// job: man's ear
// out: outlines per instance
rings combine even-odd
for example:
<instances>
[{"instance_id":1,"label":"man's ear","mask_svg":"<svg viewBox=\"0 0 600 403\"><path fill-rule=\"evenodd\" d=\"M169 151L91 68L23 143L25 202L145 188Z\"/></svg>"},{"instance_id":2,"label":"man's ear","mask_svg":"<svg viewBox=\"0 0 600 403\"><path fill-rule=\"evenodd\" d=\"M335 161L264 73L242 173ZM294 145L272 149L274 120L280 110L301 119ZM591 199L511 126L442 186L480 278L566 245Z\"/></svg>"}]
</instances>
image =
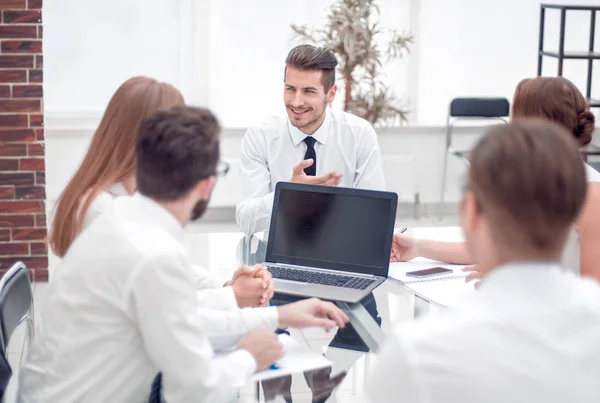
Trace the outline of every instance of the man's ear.
<instances>
[{"instance_id":1,"label":"man's ear","mask_svg":"<svg viewBox=\"0 0 600 403\"><path fill-rule=\"evenodd\" d=\"M327 93L327 103L330 104L334 101L336 93L337 93L337 85L333 85L329 90Z\"/></svg>"}]
</instances>

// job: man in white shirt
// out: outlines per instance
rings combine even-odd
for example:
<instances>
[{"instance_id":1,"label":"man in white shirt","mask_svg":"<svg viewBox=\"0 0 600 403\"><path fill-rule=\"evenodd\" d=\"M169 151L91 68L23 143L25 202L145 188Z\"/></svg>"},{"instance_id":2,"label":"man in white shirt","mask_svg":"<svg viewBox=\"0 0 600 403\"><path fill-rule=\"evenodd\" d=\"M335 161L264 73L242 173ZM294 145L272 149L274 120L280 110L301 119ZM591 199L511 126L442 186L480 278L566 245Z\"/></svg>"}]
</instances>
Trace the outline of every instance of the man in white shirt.
<instances>
[{"instance_id":1,"label":"man in white shirt","mask_svg":"<svg viewBox=\"0 0 600 403\"><path fill-rule=\"evenodd\" d=\"M206 109L178 107L159 112L143 122L136 150L138 195L118 199L111 211L98 218L75 241L62 261L48 290L41 322L25 363L19 374L19 402L102 402L147 402L152 381L157 373L161 371L165 400L171 402L227 402L256 370L264 369L281 356L281 346L273 332L276 327L342 327L348 319L335 305L314 299L284 306L225 311L206 310L199 304L188 254L183 242L183 226L204 214L219 168L219 126L214 116ZM232 350L216 357L209 336L214 344ZM223 318L231 322L235 332L228 328L209 329L223 322Z\"/></svg>"},{"instance_id":2,"label":"man in white shirt","mask_svg":"<svg viewBox=\"0 0 600 403\"><path fill-rule=\"evenodd\" d=\"M374 129L367 121L351 114L329 108L336 95L335 70L338 63L335 56L330 50L309 45L300 45L290 51L286 60L284 91L284 101L288 117L271 117L262 122L259 126L248 129L242 141L241 152L241 171L240 176L242 201L236 207L236 217L238 225L244 233L251 234L268 229L273 201L273 194L276 184L281 181L378 190L385 190L381 156Z\"/></svg>"},{"instance_id":3,"label":"man in white shirt","mask_svg":"<svg viewBox=\"0 0 600 403\"><path fill-rule=\"evenodd\" d=\"M472 150L466 188L461 206L461 222L469 251L485 273L479 291L457 304L411 327L399 328L389 338L375 361L366 390L372 402L450 403L561 402L600 403L600 286L592 280L579 278L560 267L561 254L569 232L582 207L586 192L586 176L580 155L569 133L551 122L524 121L491 128Z\"/></svg>"}]
</instances>

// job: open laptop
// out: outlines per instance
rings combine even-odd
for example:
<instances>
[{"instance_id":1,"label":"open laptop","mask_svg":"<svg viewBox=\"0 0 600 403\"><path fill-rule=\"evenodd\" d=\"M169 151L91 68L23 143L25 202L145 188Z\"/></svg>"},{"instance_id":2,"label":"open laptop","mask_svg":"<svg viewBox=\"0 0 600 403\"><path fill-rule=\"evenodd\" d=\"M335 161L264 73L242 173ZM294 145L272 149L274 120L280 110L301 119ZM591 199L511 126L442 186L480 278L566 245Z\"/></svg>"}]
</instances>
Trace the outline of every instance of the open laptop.
<instances>
[{"instance_id":1,"label":"open laptop","mask_svg":"<svg viewBox=\"0 0 600 403\"><path fill-rule=\"evenodd\" d=\"M375 191L280 182L276 187L268 240L265 263L272 275L276 292L346 302L358 302L387 279L397 204L397 194L389 192Z\"/></svg>"}]
</instances>

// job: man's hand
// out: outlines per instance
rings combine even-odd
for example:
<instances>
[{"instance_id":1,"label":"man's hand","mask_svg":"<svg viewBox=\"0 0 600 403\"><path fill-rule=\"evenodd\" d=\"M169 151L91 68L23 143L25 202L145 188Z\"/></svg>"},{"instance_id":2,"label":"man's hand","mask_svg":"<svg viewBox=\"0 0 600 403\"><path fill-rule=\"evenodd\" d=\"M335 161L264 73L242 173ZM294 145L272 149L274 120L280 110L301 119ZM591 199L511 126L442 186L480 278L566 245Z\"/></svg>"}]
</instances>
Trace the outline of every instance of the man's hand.
<instances>
[{"instance_id":1,"label":"man's hand","mask_svg":"<svg viewBox=\"0 0 600 403\"><path fill-rule=\"evenodd\" d=\"M304 160L294 167L292 175L290 182L309 184L328 186L338 186L341 181L343 175L335 172L330 172L320 176L309 176L305 174L304 169L312 165L313 163L313 159L307 159L309 160Z\"/></svg>"},{"instance_id":2,"label":"man's hand","mask_svg":"<svg viewBox=\"0 0 600 403\"><path fill-rule=\"evenodd\" d=\"M245 349L254 357L257 363L257 370L263 370L267 368L278 359L282 357L283 353L283 346L279 341L277 335L271 330L265 328L253 331L243 338L238 345L238 349Z\"/></svg>"},{"instance_id":3,"label":"man's hand","mask_svg":"<svg viewBox=\"0 0 600 403\"><path fill-rule=\"evenodd\" d=\"M390 257L390 262L401 262L410 260L418 256L418 246L417 241L409 237L403 235L399 233L393 235L391 254Z\"/></svg>"},{"instance_id":4,"label":"man's hand","mask_svg":"<svg viewBox=\"0 0 600 403\"><path fill-rule=\"evenodd\" d=\"M324 328L328 331L336 326L344 328L349 319L347 315L339 308L331 302L326 302L315 298L311 298L293 303L284 305L277 307L279 314L279 327L284 328L291 327L299 329L313 327L320 327Z\"/></svg>"},{"instance_id":5,"label":"man's hand","mask_svg":"<svg viewBox=\"0 0 600 403\"><path fill-rule=\"evenodd\" d=\"M246 307L263 306L267 305L274 293L274 284L272 280L270 272L263 265L256 265L251 267L243 266L235 272L231 280L226 283L226 287L230 285L233 289L239 307Z\"/></svg>"}]
</instances>

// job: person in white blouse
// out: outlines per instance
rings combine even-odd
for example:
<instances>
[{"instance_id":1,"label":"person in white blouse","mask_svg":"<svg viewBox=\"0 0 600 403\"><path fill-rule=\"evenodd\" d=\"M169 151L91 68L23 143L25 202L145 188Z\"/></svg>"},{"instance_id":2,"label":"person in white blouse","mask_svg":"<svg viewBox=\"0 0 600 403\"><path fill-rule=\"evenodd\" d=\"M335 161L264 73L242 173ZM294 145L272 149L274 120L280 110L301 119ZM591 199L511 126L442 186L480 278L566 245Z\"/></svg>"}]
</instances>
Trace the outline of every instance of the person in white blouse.
<instances>
[{"instance_id":1,"label":"person in white blouse","mask_svg":"<svg viewBox=\"0 0 600 403\"><path fill-rule=\"evenodd\" d=\"M557 123L566 128L579 147L583 148L591 142L595 127L595 118L586 99L573 83L562 77L535 77L537 78L521 80L515 92L511 113L513 122L528 118L543 118ZM588 186L586 203L571 232L563 254L563 264L566 268L582 275L600 280L600 205L600 174L588 165L580 162L585 167ZM466 248L464 243L440 242L429 240L414 240L401 234L395 234L392 246L391 261L405 261L420 256L436 260L459 264L469 264L478 263ZM464 269L470 272L469 280L481 277L476 264Z\"/></svg>"},{"instance_id":2,"label":"person in white blouse","mask_svg":"<svg viewBox=\"0 0 600 403\"><path fill-rule=\"evenodd\" d=\"M19 375L19 402L102 402L123 403L147 401L153 377L161 371L164 400L171 402L227 402L256 370L264 369L281 356L281 345L272 331L278 326L331 328L345 325L348 317L332 303L313 299L281 307L269 307L232 311L228 316L246 331L239 334L222 334L220 343L232 350L216 357L205 328L211 325L198 312L205 309L197 300L189 268L190 264L183 240L183 228L189 221L200 218L205 210L218 173L220 126L209 110L181 106L156 113L143 122L136 149L138 194L117 199L111 209L97 219L78 236L65 255L47 292L41 324ZM228 314L216 311L214 315Z\"/></svg>"},{"instance_id":3,"label":"person in white blouse","mask_svg":"<svg viewBox=\"0 0 600 403\"><path fill-rule=\"evenodd\" d=\"M570 231L582 208L586 193L586 174L578 150L569 132L554 123L540 120L521 120L517 123L493 126L472 150L459 218L466 238L466 247L476 260L483 277L479 291L450 307L411 325L400 326L389 336L373 363L366 390L373 403L404 401L414 403L482 403L529 402L562 403L566 402L595 403L600 401L600 286L596 281L581 277L561 267L561 255Z\"/></svg>"},{"instance_id":4,"label":"person in white blouse","mask_svg":"<svg viewBox=\"0 0 600 403\"><path fill-rule=\"evenodd\" d=\"M338 63L335 56L330 50L309 45L301 45L292 49L287 56L284 78L284 101L287 117L270 117L257 126L248 129L242 141L240 177L241 189L241 201L236 208L236 221L241 230L248 235L268 229L276 184L282 181L378 190L385 190L381 156L375 131L368 121L351 114L329 108L336 95L335 70Z\"/></svg>"},{"instance_id":5,"label":"person in white blouse","mask_svg":"<svg viewBox=\"0 0 600 403\"><path fill-rule=\"evenodd\" d=\"M132 195L136 190L135 166L136 167L134 148L142 120L158 110L184 104L183 96L177 89L168 83L160 82L149 77L137 76L129 79L120 86L111 98L81 164L61 194L57 201L49 232L49 244L53 252L60 257L64 256L79 233L86 228L98 217L111 209L116 198ZM266 305L273 294L273 283L268 272L257 267L241 267L231 279L225 279L193 264L190 269L193 273L194 283L198 291L198 297L205 306L227 309L238 306L253 306Z\"/></svg>"}]
</instances>

